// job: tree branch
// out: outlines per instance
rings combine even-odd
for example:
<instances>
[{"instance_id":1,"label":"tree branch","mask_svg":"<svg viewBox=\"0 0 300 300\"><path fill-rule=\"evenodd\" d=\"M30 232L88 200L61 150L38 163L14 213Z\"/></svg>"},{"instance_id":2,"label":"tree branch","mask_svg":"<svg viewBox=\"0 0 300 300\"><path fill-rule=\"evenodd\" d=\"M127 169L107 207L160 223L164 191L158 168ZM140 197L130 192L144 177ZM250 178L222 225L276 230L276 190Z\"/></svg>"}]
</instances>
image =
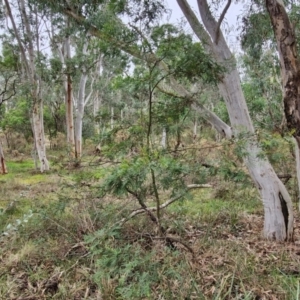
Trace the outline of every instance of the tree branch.
<instances>
[{"instance_id":1,"label":"tree branch","mask_svg":"<svg viewBox=\"0 0 300 300\"><path fill-rule=\"evenodd\" d=\"M14 77L14 75L11 75L7 78L5 78L5 82L4 89L1 91L0 96L0 105L4 102L8 100L14 96L16 95L16 83L17 79L15 78L12 83L13 84L9 84L10 79ZM6 94L11 93L8 95Z\"/></svg>"},{"instance_id":2,"label":"tree branch","mask_svg":"<svg viewBox=\"0 0 300 300\"><path fill-rule=\"evenodd\" d=\"M204 46L206 50L210 50L213 48L213 44L211 39L209 35L203 26L199 21L197 17L186 0L177 0L177 2L180 8L185 16L191 27L199 39L199 40L203 41Z\"/></svg>"},{"instance_id":3,"label":"tree branch","mask_svg":"<svg viewBox=\"0 0 300 300\"><path fill-rule=\"evenodd\" d=\"M165 62L156 57L156 55L152 53L144 54L140 52L138 47L128 45L114 39L114 37L108 36L91 24L89 28L89 33L94 36L98 37L116 46L125 52L135 57L144 61L148 64L151 64L159 62L158 66L165 75L169 76L170 83L170 89L162 88L163 83L159 83L158 87L163 91L169 94L174 92L178 94L178 97L188 99L192 104L193 99L193 95L189 92L172 76L168 66ZM212 51L214 47L211 39L209 35L197 18L193 11L191 9L186 0L177 0L178 3L182 10L192 16L192 21L193 25L190 23L197 36L204 42L204 46L208 50ZM208 122L212 124L216 129L219 132L228 138L232 137L231 128L221 120L212 112L200 104L197 104L198 109L201 109ZM78 14L70 9L66 9L65 13L76 21L81 24L85 24L86 20L84 16ZM215 126L215 123L222 124L221 131L219 125ZM189 23L191 19L187 17Z\"/></svg>"},{"instance_id":4,"label":"tree branch","mask_svg":"<svg viewBox=\"0 0 300 300\"><path fill-rule=\"evenodd\" d=\"M157 211L157 207L149 207L145 209L144 208L135 210L126 218L121 219L117 224L122 225L129 220L137 215L141 214L147 212L145 213L153 212ZM175 202L185 196L186 193L184 193L170 199L161 205L160 204L159 209L163 209L167 207L171 204ZM188 190L203 188L212 188L213 186L209 184L192 184L187 186ZM136 197L135 193L130 192L132 194Z\"/></svg>"},{"instance_id":5,"label":"tree branch","mask_svg":"<svg viewBox=\"0 0 300 300\"><path fill-rule=\"evenodd\" d=\"M136 192L132 191L127 187L126 188L127 192L135 197L138 201L142 208L141 211L144 212L148 213L149 216L152 221L158 225L159 225L159 223L156 217L152 212L152 210L147 207L144 202Z\"/></svg>"},{"instance_id":6,"label":"tree branch","mask_svg":"<svg viewBox=\"0 0 300 300\"><path fill-rule=\"evenodd\" d=\"M19 49L20 47L21 56L23 60L25 66L26 72L28 76L31 75L30 69L27 58L26 57L25 49L24 49L20 35L15 22L14 18L12 14L10 5L8 0L4 0L7 11L7 13L10 19L13 29L14 33L18 43Z\"/></svg>"},{"instance_id":7,"label":"tree branch","mask_svg":"<svg viewBox=\"0 0 300 300\"><path fill-rule=\"evenodd\" d=\"M213 47L211 47L211 51L212 51L215 57L216 61L220 61L221 56L222 57L221 61L225 59L230 59L231 55L232 55L230 50L229 49L220 27L221 24L220 21L222 22L221 16L219 22L216 22L216 21L211 12L209 6L207 2L207 0L197 0L199 10L202 22L203 22L204 26L208 32L214 43L213 42ZM228 3L223 12L225 16L225 14L228 8L227 7ZM218 42L219 44L220 42L220 46L216 47ZM225 55L225 52L228 52L229 55ZM192 27L194 31L196 29ZM203 40L203 37L200 39Z\"/></svg>"},{"instance_id":8,"label":"tree branch","mask_svg":"<svg viewBox=\"0 0 300 300\"><path fill-rule=\"evenodd\" d=\"M220 27L223 20L225 16L225 15L229 8L231 4L231 0L228 0L228 1L218 21L217 26L216 33L215 42L217 45L219 36L220 31Z\"/></svg>"}]
</instances>

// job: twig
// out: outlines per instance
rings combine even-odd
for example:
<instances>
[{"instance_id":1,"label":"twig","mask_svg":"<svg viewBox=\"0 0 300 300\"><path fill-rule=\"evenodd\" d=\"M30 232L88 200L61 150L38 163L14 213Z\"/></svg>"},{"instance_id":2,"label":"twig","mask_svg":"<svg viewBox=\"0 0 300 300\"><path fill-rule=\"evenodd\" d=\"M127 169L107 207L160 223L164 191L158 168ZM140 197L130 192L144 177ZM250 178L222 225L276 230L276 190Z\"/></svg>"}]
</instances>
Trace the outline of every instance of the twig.
<instances>
[{"instance_id":1,"label":"twig","mask_svg":"<svg viewBox=\"0 0 300 300\"><path fill-rule=\"evenodd\" d=\"M149 216L151 220L155 223L159 225L159 223L156 217L152 212L154 210L149 210L149 209L146 205L143 200L136 192L132 191L127 187L126 188L127 192L135 197L138 201L141 206L142 207L141 212L146 212Z\"/></svg>"},{"instance_id":2,"label":"twig","mask_svg":"<svg viewBox=\"0 0 300 300\"><path fill-rule=\"evenodd\" d=\"M5 85L3 91L1 91L0 96L1 97L0 101L0 105L4 102L9 100L11 98L16 95L16 83L17 79L14 79L12 84L9 85L9 80L15 76L16 75L11 75L7 78L5 78ZM6 94L9 92L11 92L11 94L9 95ZM9 88L9 86L12 89L11 91Z\"/></svg>"},{"instance_id":3,"label":"twig","mask_svg":"<svg viewBox=\"0 0 300 300\"><path fill-rule=\"evenodd\" d=\"M169 236L166 236L166 240L170 242L174 242L182 244L183 246L189 250L189 252L191 252L194 257L194 252L192 248L184 242L178 238L173 237Z\"/></svg>"},{"instance_id":4,"label":"twig","mask_svg":"<svg viewBox=\"0 0 300 300\"><path fill-rule=\"evenodd\" d=\"M188 186L189 189L200 188L211 188L214 186L210 184L191 184L189 185Z\"/></svg>"}]
</instances>

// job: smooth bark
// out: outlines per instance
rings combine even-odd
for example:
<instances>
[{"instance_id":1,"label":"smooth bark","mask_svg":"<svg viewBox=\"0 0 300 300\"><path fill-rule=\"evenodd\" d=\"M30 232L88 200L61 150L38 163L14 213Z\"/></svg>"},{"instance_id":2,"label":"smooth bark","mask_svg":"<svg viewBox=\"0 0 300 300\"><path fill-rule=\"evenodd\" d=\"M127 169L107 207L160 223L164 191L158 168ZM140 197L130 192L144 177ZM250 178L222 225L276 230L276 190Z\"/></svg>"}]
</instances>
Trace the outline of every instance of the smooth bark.
<instances>
[{"instance_id":1,"label":"smooth bark","mask_svg":"<svg viewBox=\"0 0 300 300\"><path fill-rule=\"evenodd\" d=\"M75 156L78 160L81 157L82 153L82 129L84 112L85 102L84 104L85 96L85 91L87 79L88 77L86 73L82 74L80 79L78 96L77 103L76 111L75 130Z\"/></svg>"},{"instance_id":2,"label":"smooth bark","mask_svg":"<svg viewBox=\"0 0 300 300\"><path fill-rule=\"evenodd\" d=\"M96 91L95 97L93 99L93 109L94 123L94 127L96 135L99 135L100 133L100 121L96 119L98 119L97 115L98 115L101 103L101 100L99 91Z\"/></svg>"},{"instance_id":3,"label":"smooth bark","mask_svg":"<svg viewBox=\"0 0 300 300\"><path fill-rule=\"evenodd\" d=\"M112 130L114 127L114 108L115 107L111 106L110 111L110 129Z\"/></svg>"},{"instance_id":4,"label":"smooth bark","mask_svg":"<svg viewBox=\"0 0 300 300\"><path fill-rule=\"evenodd\" d=\"M40 165L40 169L42 173L43 172L50 169L49 163L46 157L46 153L45 140L43 122L43 104L41 101L37 101L33 104L32 115L32 121L34 133L35 141L35 146L38 156Z\"/></svg>"},{"instance_id":5,"label":"smooth bark","mask_svg":"<svg viewBox=\"0 0 300 300\"><path fill-rule=\"evenodd\" d=\"M203 105L196 102L195 96L191 93L183 86L175 80L175 78L171 74L168 85L162 82L158 85L158 89L167 94L185 99L191 103L191 107L196 111L207 121L224 137L228 139L231 139L233 135L231 127L223 121L214 113L208 109ZM161 68L164 72L168 72L167 66L162 62L160 62Z\"/></svg>"},{"instance_id":6,"label":"smooth bark","mask_svg":"<svg viewBox=\"0 0 300 300\"><path fill-rule=\"evenodd\" d=\"M93 92L93 86L95 78L95 77L92 78L90 86L90 91L88 95L86 97L86 86L88 78L87 67L88 66L83 66L81 72L80 80L79 85L78 95L75 99L76 106L75 123L75 155L76 159L80 159L82 155L82 136L83 120L85 107L86 105L90 100L92 96ZM82 53L86 57L88 53L87 48L88 50L88 41L86 41L83 46Z\"/></svg>"},{"instance_id":7,"label":"smooth bark","mask_svg":"<svg viewBox=\"0 0 300 300\"><path fill-rule=\"evenodd\" d=\"M197 119L194 120L193 131L193 140L195 140L197 136L197 132L198 124Z\"/></svg>"},{"instance_id":8,"label":"smooth bark","mask_svg":"<svg viewBox=\"0 0 300 300\"><path fill-rule=\"evenodd\" d=\"M40 168L41 172L49 170L49 163L46 156L45 140L44 136L43 115L43 103L41 95L40 83L40 79L36 71L35 66L35 58L36 58L34 46L32 41L37 40L37 46L39 42L39 38L37 35L33 35L33 33L26 10L26 8L24 0L19 0L19 4L23 23L24 33L26 37L28 44L27 48L24 47L22 41L20 34L16 26L15 20L12 14L9 1L5 0L6 7L20 50L25 71L26 78L31 87L32 109L32 122L34 137L35 146L37 151L40 164ZM33 13L29 16L33 19Z\"/></svg>"},{"instance_id":9,"label":"smooth bark","mask_svg":"<svg viewBox=\"0 0 300 300\"><path fill-rule=\"evenodd\" d=\"M205 46L206 50L214 57L217 62L226 68L226 71L220 79L219 88L220 92L223 97L227 107L234 136L238 139L241 135L246 136L244 162L261 196L264 208L264 236L269 239L274 239L280 241L288 240L292 239L293 231L293 212L291 199L285 187L276 174L273 168L267 159L262 157L261 152L249 114L244 95L241 88L240 79L235 60L228 46L218 23L212 15L206 0L198 0L198 6L202 23L199 21L186 0L176 0L190 25L195 33Z\"/></svg>"},{"instance_id":10,"label":"smooth bark","mask_svg":"<svg viewBox=\"0 0 300 300\"><path fill-rule=\"evenodd\" d=\"M95 132L98 136L100 133L100 123L97 119L97 116L99 112L101 103L101 96L99 91L97 88L95 95L93 99L93 108L94 124ZM97 80L102 74L102 70L103 70L102 66L103 60L103 55L99 53L99 57L97 62L96 65L95 71L93 76L93 80Z\"/></svg>"},{"instance_id":11,"label":"smooth bark","mask_svg":"<svg viewBox=\"0 0 300 300\"><path fill-rule=\"evenodd\" d=\"M62 44L61 48L57 47L57 48L61 62L64 68L65 74L63 77L63 83L65 96L66 118L66 127L67 143L69 155L74 158L75 154L75 142L74 121L73 112L74 110L72 84L72 80L70 72L68 69L68 62L71 58L71 53L70 36L67 36ZM67 17L65 19L66 26L69 26L69 21Z\"/></svg>"},{"instance_id":12,"label":"smooth bark","mask_svg":"<svg viewBox=\"0 0 300 300\"><path fill-rule=\"evenodd\" d=\"M165 127L164 126L162 133L161 145L163 149L166 149L167 147L167 131Z\"/></svg>"}]
</instances>

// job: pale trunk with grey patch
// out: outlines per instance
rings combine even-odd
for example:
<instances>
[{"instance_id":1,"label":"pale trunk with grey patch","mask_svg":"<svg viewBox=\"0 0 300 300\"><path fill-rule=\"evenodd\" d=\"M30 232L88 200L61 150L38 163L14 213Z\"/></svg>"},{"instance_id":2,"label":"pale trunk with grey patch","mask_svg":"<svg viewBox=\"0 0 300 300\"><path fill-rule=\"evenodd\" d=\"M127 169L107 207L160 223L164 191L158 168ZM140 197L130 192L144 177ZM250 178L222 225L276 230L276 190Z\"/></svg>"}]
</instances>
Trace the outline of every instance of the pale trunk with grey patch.
<instances>
[{"instance_id":1,"label":"pale trunk with grey patch","mask_svg":"<svg viewBox=\"0 0 300 300\"><path fill-rule=\"evenodd\" d=\"M219 86L220 92L226 104L235 138L237 139L241 136L246 136L244 154L244 162L261 196L264 209L264 236L269 239L274 239L281 241L288 239L292 239L293 229L293 215L291 199L285 187L276 174L272 166L269 162L266 157L262 157L262 152L257 140L252 122L250 118L247 106L240 82L240 78L237 69L235 60L227 44L220 28L220 23L213 18L206 0L198 0L198 6L204 28L199 21L186 0L177 0L179 5L188 21L195 33L205 46L206 50L211 54L218 63L227 68L220 81Z\"/></svg>"},{"instance_id":2,"label":"pale trunk with grey patch","mask_svg":"<svg viewBox=\"0 0 300 300\"><path fill-rule=\"evenodd\" d=\"M32 124L35 146L39 160L41 173L49 169L49 163L46 156L46 152L43 119L43 103L40 91L40 80L35 68L35 51L33 43L36 39L37 53L39 49L39 37L37 28L34 36L29 19L34 19L34 15L32 9L33 7L30 8L30 16L28 16L24 0L19 0L19 5L23 23L24 36L27 36L28 44L27 48L25 49L19 32L16 26L15 20L12 14L9 2L10 1L4 0L6 7L20 50L26 76L26 78L31 86L32 108ZM35 9L35 16L37 16L37 12ZM27 50L28 56L26 53Z\"/></svg>"}]
</instances>

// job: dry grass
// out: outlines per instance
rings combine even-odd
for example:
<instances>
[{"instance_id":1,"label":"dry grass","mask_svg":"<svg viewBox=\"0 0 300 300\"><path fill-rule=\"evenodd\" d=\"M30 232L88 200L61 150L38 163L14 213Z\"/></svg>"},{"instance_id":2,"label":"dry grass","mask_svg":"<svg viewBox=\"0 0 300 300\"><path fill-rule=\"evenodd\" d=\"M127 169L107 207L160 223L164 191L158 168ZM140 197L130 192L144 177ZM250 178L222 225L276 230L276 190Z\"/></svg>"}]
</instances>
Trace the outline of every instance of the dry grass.
<instances>
[{"instance_id":1,"label":"dry grass","mask_svg":"<svg viewBox=\"0 0 300 300\"><path fill-rule=\"evenodd\" d=\"M99 197L97 187L106 170L89 170L85 169L73 170L70 174L62 170L60 174L39 175L26 172L26 161L23 169L16 165L12 176L2 179L0 195L6 199L0 203L3 209L2 228L22 217L29 209L34 211L27 223L22 223L16 232L0 237L0 299L106 299L253 299L280 300L299 299L300 257L300 215L295 211L295 241L288 243L276 243L262 239L261 234L263 224L262 209L255 191L250 187L242 189L227 184L227 190L211 191L207 190L193 193L195 198L176 203L163 213L163 225L171 236L182 241L194 250L192 255L182 243L174 241L172 246L158 234L156 227L147 216L141 215L129 221L121 228L114 229L113 225L138 205L133 199L126 197ZM9 214L5 211L10 203L16 199L15 208Z\"/></svg>"}]
</instances>

